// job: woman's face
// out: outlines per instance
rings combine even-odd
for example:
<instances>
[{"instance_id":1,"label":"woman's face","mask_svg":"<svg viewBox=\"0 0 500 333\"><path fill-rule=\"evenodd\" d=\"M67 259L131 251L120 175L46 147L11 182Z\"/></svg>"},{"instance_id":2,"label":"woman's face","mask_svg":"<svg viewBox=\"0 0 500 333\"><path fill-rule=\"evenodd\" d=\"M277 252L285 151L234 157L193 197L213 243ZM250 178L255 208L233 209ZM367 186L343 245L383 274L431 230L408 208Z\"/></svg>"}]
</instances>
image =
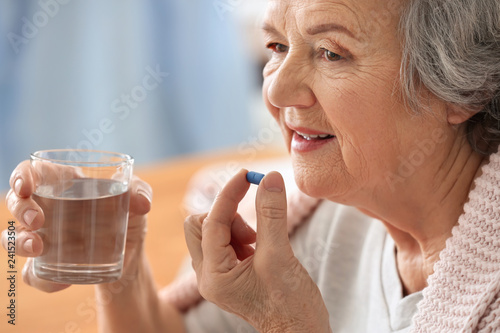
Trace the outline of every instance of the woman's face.
<instances>
[{"instance_id":1,"label":"woman's face","mask_svg":"<svg viewBox=\"0 0 500 333\"><path fill-rule=\"evenodd\" d=\"M376 194L379 189L389 187L389 174L397 175L402 162L417 148L419 141L430 139L432 131L446 124L438 109L434 116L414 116L404 105L398 88L401 59L401 48L398 33L401 0L307 0L302 1L284 0L270 0L264 25L264 33L267 47L271 50L272 55L264 70L263 95L269 110L280 125L292 157L296 181L300 188L309 195L355 205Z\"/></svg>"}]
</instances>

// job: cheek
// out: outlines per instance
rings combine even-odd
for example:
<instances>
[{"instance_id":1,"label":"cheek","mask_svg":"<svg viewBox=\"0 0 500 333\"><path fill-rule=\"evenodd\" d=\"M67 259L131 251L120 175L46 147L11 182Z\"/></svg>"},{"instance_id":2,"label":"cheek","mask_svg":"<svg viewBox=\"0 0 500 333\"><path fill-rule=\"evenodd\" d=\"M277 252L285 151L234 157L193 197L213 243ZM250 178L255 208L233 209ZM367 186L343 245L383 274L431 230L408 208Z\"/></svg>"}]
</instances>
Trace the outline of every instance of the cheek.
<instances>
[{"instance_id":1,"label":"cheek","mask_svg":"<svg viewBox=\"0 0 500 333\"><path fill-rule=\"evenodd\" d=\"M366 80L357 76L356 80L347 79L337 80L334 85L325 85L329 89L317 90L318 101L323 105L323 109L338 138L338 144L345 170L357 180L365 184L370 182L377 183L377 179L381 177L389 164L394 160L400 151L400 131L406 122L408 113L393 94L393 84L385 83L380 80Z\"/></svg>"},{"instance_id":2,"label":"cheek","mask_svg":"<svg viewBox=\"0 0 500 333\"><path fill-rule=\"evenodd\" d=\"M388 131L390 132L396 129L398 123L404 120L406 111L394 92L397 73L392 74L385 77L377 76L366 73L362 74L351 74L349 78L331 81L329 88L317 93L324 96L323 103L328 118L334 123L349 137L356 140L357 144L378 138L386 136Z\"/></svg>"}]
</instances>

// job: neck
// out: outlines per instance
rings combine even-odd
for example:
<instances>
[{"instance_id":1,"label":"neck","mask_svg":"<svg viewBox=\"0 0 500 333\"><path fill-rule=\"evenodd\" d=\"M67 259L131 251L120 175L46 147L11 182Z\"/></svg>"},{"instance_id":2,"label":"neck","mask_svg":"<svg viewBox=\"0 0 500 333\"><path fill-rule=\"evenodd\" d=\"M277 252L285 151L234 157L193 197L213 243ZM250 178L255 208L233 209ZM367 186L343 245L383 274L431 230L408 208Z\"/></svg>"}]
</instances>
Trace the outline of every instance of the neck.
<instances>
[{"instance_id":1,"label":"neck","mask_svg":"<svg viewBox=\"0 0 500 333\"><path fill-rule=\"evenodd\" d=\"M431 157L432 161L426 161L417 172L408 179L392 193L378 194L376 198L390 198L382 202L378 201L373 207L379 207L375 210L361 209L366 213L377 218L383 222L396 244L398 270L406 295L426 288L428 276L433 273L433 265L439 258L439 254L445 247L446 240L450 237L452 228L456 225L461 214L474 180L479 174L483 157L473 151L464 139L457 139L452 144L450 149L446 149L447 153L437 152Z\"/></svg>"}]
</instances>

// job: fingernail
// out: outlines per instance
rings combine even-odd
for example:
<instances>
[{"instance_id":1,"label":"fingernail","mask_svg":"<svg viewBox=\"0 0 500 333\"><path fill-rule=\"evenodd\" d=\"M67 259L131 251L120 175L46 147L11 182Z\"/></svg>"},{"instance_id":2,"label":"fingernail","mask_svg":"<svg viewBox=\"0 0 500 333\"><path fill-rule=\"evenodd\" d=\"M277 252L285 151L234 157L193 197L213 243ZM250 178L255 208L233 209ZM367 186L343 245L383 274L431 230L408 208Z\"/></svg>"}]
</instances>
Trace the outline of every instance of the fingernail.
<instances>
[{"instance_id":1,"label":"fingernail","mask_svg":"<svg viewBox=\"0 0 500 333\"><path fill-rule=\"evenodd\" d=\"M14 189L17 195L20 195L20 192L23 185L23 180L20 178L16 180L14 185Z\"/></svg>"},{"instance_id":2,"label":"fingernail","mask_svg":"<svg viewBox=\"0 0 500 333\"><path fill-rule=\"evenodd\" d=\"M33 239L29 239L24 243L23 248L26 252L31 253L33 252Z\"/></svg>"},{"instance_id":3,"label":"fingernail","mask_svg":"<svg viewBox=\"0 0 500 333\"><path fill-rule=\"evenodd\" d=\"M264 185L265 189L269 192L277 192L279 193L284 191L283 183L281 179L278 175L273 175L270 177L265 178Z\"/></svg>"},{"instance_id":4,"label":"fingernail","mask_svg":"<svg viewBox=\"0 0 500 333\"><path fill-rule=\"evenodd\" d=\"M150 204L151 202L152 204L152 200L150 196L145 190L139 189L137 190L137 194L142 196L148 200Z\"/></svg>"},{"instance_id":5,"label":"fingernail","mask_svg":"<svg viewBox=\"0 0 500 333\"><path fill-rule=\"evenodd\" d=\"M37 211L33 210L29 210L25 212L23 216L24 220L24 221L28 226L32 226L31 225L38 213Z\"/></svg>"}]
</instances>

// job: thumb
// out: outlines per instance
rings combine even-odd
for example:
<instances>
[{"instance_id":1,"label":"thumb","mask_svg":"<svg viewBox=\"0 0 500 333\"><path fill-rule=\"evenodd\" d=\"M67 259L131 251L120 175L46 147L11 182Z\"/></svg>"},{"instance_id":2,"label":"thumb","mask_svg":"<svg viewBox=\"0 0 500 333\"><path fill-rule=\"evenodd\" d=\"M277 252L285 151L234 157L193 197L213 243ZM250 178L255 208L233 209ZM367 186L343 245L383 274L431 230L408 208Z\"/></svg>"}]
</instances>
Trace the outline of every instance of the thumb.
<instances>
[{"instance_id":1,"label":"thumb","mask_svg":"<svg viewBox=\"0 0 500 333\"><path fill-rule=\"evenodd\" d=\"M282 176L277 172L269 172L263 179L258 188L256 198L257 232L257 239L256 250L264 248L290 246L287 229L287 202L284 182Z\"/></svg>"}]
</instances>

